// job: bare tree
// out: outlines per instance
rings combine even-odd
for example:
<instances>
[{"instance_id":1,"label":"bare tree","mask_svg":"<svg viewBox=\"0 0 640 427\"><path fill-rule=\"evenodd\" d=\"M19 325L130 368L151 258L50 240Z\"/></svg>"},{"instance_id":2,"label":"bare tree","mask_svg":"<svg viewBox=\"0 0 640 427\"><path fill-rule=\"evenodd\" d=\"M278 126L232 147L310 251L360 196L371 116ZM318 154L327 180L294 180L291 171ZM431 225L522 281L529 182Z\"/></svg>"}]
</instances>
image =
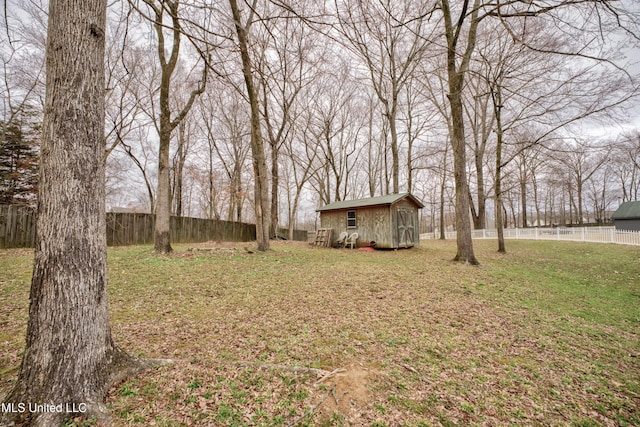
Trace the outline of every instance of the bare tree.
<instances>
[{"instance_id":1,"label":"bare tree","mask_svg":"<svg viewBox=\"0 0 640 427\"><path fill-rule=\"evenodd\" d=\"M148 60L145 50L131 42L129 33L132 17L132 11L125 2L108 8L107 46L105 58L106 78L105 86L106 94L106 156L108 157L120 143L141 126L146 125L141 117L144 109L142 98L145 85L141 84L140 80L150 76L149 82L154 82L152 61ZM144 73L145 68L149 69L150 75Z\"/></svg>"},{"instance_id":2,"label":"bare tree","mask_svg":"<svg viewBox=\"0 0 640 427\"><path fill-rule=\"evenodd\" d=\"M185 167L187 164L187 158L191 147L193 126L188 120L183 120L178 126L178 131L177 146L172 161L172 192L174 203L174 208L172 211L179 217L183 216L184 210L183 204L185 184Z\"/></svg>"},{"instance_id":3,"label":"bare tree","mask_svg":"<svg viewBox=\"0 0 640 427\"><path fill-rule=\"evenodd\" d=\"M611 208L615 199L613 190L612 179L612 173L613 169L610 164L606 163L586 182L586 197L591 203L593 210L593 221L588 221L601 224L607 221L607 210Z\"/></svg>"},{"instance_id":4,"label":"bare tree","mask_svg":"<svg viewBox=\"0 0 640 427\"><path fill-rule=\"evenodd\" d=\"M270 211L268 187L268 173L261 124L261 113L259 103L259 94L253 74L254 68L249 49L249 33L255 17L254 13L257 0L254 0L252 5L248 5L248 16L243 20L243 12L239 8L236 0L229 0L242 64L242 69L251 112L251 142L254 177L254 193L255 201L254 206L256 221L256 229L258 250L269 251L269 231Z\"/></svg>"},{"instance_id":5,"label":"bare tree","mask_svg":"<svg viewBox=\"0 0 640 427\"><path fill-rule=\"evenodd\" d=\"M639 199L640 191L640 131L635 131L622 136L612 144L612 158L612 173L616 176L621 193L621 202L631 201Z\"/></svg>"},{"instance_id":6,"label":"bare tree","mask_svg":"<svg viewBox=\"0 0 640 427\"><path fill-rule=\"evenodd\" d=\"M354 159L358 158L359 148L358 143L362 130L365 126L365 120L358 105L356 94L358 87L348 80L349 72L346 64L342 64L332 72L327 71L317 79L310 107L310 113L313 117L310 131L318 143L321 167L316 170L312 182L323 204L346 199L349 192L349 182L356 165Z\"/></svg>"},{"instance_id":7,"label":"bare tree","mask_svg":"<svg viewBox=\"0 0 640 427\"><path fill-rule=\"evenodd\" d=\"M442 133L438 138L442 142L436 147L435 154L437 159L437 164L432 166L432 170L436 171L439 183L438 188L439 195L438 199L439 213L439 221L440 239L445 241L446 235L445 206L447 202L447 195L450 172L450 138L453 133L450 112L450 108L447 108L447 71L441 59L436 56L427 61L423 61L420 70L427 98L434 108L435 113L440 116L444 123Z\"/></svg>"},{"instance_id":8,"label":"bare tree","mask_svg":"<svg viewBox=\"0 0 640 427\"><path fill-rule=\"evenodd\" d=\"M560 52L574 40L569 34L554 34L555 24L543 18L547 17L544 11L536 11L532 16L541 15L541 19L530 22L525 15L512 14L507 22L486 22L484 30L492 32L493 40L478 49L478 59L483 65L475 68L474 72L484 76L491 97L496 118L496 139L495 188L497 225L499 238L499 251L504 251L500 217L503 212L500 206L502 199L504 168L512 162L517 164L516 173L519 177L519 190L509 187L509 193L520 197L519 215L522 225L526 227L528 223L528 204L529 186L535 178L531 158L539 156L538 145L550 140L552 135L559 135L561 130L566 134L569 124L609 111L624 102L633 92L632 81L626 73L609 73L605 79L599 74L601 66L609 65L607 58L581 58L576 62L568 63L566 58L570 56L568 52ZM572 184L566 187L569 202L569 213L580 211L580 201L571 196L576 194L576 186ZM563 151L571 151L574 147L558 147ZM515 219L516 208L514 204L512 211Z\"/></svg>"},{"instance_id":9,"label":"bare tree","mask_svg":"<svg viewBox=\"0 0 640 427\"><path fill-rule=\"evenodd\" d=\"M17 1L5 9L6 15L0 17L3 30L0 34L0 74L2 78L2 86L0 90L0 119L10 124L14 116L20 117L26 107L38 113L41 121L45 90L44 74L47 22L47 13L32 2Z\"/></svg>"},{"instance_id":10,"label":"bare tree","mask_svg":"<svg viewBox=\"0 0 640 427\"><path fill-rule=\"evenodd\" d=\"M178 64L182 37L182 28L181 19L179 14L180 0L144 0L151 10L153 14L152 20L157 38L157 52L161 70L159 93L159 113L157 119L158 123L159 143L158 170L156 197L156 204L155 237L154 250L159 253L168 253L172 251L170 240L171 193L170 178L170 151L172 134L188 113L197 97L204 92L207 79L208 67L204 65L201 79L196 88L192 90L185 105L174 115L171 108L172 86L172 77ZM166 31L170 36L169 44L165 42ZM167 15L169 22L164 22Z\"/></svg>"},{"instance_id":11,"label":"bare tree","mask_svg":"<svg viewBox=\"0 0 640 427\"><path fill-rule=\"evenodd\" d=\"M495 116L491 102L490 92L486 83L485 74L482 69L487 64L477 64L475 68L481 68L481 70L474 69L470 74L469 83L469 90L466 95L468 100L465 104L465 111L470 128L473 145L469 144L472 148L475 177L475 191L470 190L469 196L471 212L475 229L484 229L486 225L486 211L487 193L485 179L485 165L487 152L495 122ZM475 193L477 201L477 209L474 202L472 193Z\"/></svg>"},{"instance_id":12,"label":"bare tree","mask_svg":"<svg viewBox=\"0 0 640 427\"><path fill-rule=\"evenodd\" d=\"M392 166L392 187L389 192L396 193L400 192L400 166L398 125L397 120L402 92L430 43L429 38L425 32L428 8L433 7L426 2L407 0L399 1L384 0L380 1L361 1L350 3L336 4L341 32L355 53L366 65L370 82L383 108L384 116L389 125Z\"/></svg>"},{"instance_id":13,"label":"bare tree","mask_svg":"<svg viewBox=\"0 0 640 427\"><path fill-rule=\"evenodd\" d=\"M366 103L367 117L367 159L366 163L367 167L368 197L375 197L378 187L382 192L386 186L381 185L383 173L384 163L383 159L387 157L383 142L388 128L386 122L379 125L377 118L379 113L376 105L379 101L375 95L371 94L367 97Z\"/></svg>"},{"instance_id":14,"label":"bare tree","mask_svg":"<svg viewBox=\"0 0 640 427\"><path fill-rule=\"evenodd\" d=\"M289 160L288 165L289 166L287 176L289 184L287 189L288 211L288 235L289 241L293 239L299 205L304 187L309 181L318 168L321 166L317 160L319 156L319 152L316 140L313 133L310 128L312 124L312 118L308 111L303 114L305 126L297 131L293 136L285 141L284 150Z\"/></svg>"},{"instance_id":15,"label":"bare tree","mask_svg":"<svg viewBox=\"0 0 640 427\"><path fill-rule=\"evenodd\" d=\"M205 161L207 173L208 217L213 219L215 208L225 197L223 193L227 192L228 204L226 219L230 221L242 221L245 196L244 172L250 146L249 140L251 135L250 124L250 116L243 107L245 100L241 98L235 89L231 92L226 85L221 85L216 88L216 93L207 93L200 101L200 121L206 142L205 150L207 157ZM227 180L223 186L218 184L219 178L217 173L221 168Z\"/></svg>"},{"instance_id":16,"label":"bare tree","mask_svg":"<svg viewBox=\"0 0 640 427\"><path fill-rule=\"evenodd\" d=\"M148 199L148 204L149 212L155 212L155 196L154 185L157 177L151 169L151 163L156 154L148 144L150 129L146 127L140 127L128 135L127 141L121 140L116 150L124 153L140 172L146 191ZM133 141L133 137L137 137L137 141ZM134 145L137 147L134 150Z\"/></svg>"},{"instance_id":17,"label":"bare tree","mask_svg":"<svg viewBox=\"0 0 640 427\"><path fill-rule=\"evenodd\" d=\"M428 149L427 139L434 131L438 126L436 125L438 117L440 113L437 109L430 106L428 91L422 81L418 78L414 72L407 82L404 89L404 101L405 107L402 113L399 117L399 121L402 122L404 129L402 133L406 142L406 188L407 192L413 192L416 175L419 171L430 167L430 165L425 163L431 154Z\"/></svg>"},{"instance_id":18,"label":"bare tree","mask_svg":"<svg viewBox=\"0 0 640 427\"><path fill-rule=\"evenodd\" d=\"M476 43L477 32L480 21L481 0L474 0L473 4L465 0L460 10L453 10L449 0L440 0L447 50L447 70L448 96L452 128L451 143L454 162L454 177L456 188L456 226L457 252L454 260L474 265L479 264L474 253L471 231L468 182L466 169L467 165L463 102L462 92L464 88L465 79Z\"/></svg>"},{"instance_id":19,"label":"bare tree","mask_svg":"<svg viewBox=\"0 0 640 427\"><path fill-rule=\"evenodd\" d=\"M608 152L604 152L602 149L582 141L576 141L573 148L560 157L560 161L567 167L572 184L570 188L575 189L575 196L576 204L574 207L577 217L578 224L583 225L585 212L584 205L584 187L586 182L592 178L594 174L600 170L608 159Z\"/></svg>"},{"instance_id":20,"label":"bare tree","mask_svg":"<svg viewBox=\"0 0 640 427\"><path fill-rule=\"evenodd\" d=\"M276 19L265 19L267 14L272 15L274 11L267 10L262 13L263 39L258 45L256 54L260 59L257 65L260 78L262 112L267 139L269 143L271 155L271 235L276 236L279 224L280 152L286 140L291 137L296 119L296 104L303 87L313 80L312 65L309 57L317 51L317 33L308 27L305 22L289 12L280 12Z\"/></svg>"},{"instance_id":21,"label":"bare tree","mask_svg":"<svg viewBox=\"0 0 640 427\"><path fill-rule=\"evenodd\" d=\"M545 166L548 154L545 147L546 141L541 141L540 143L532 146L529 150L522 151L520 163L524 163L528 172L526 176L531 186L531 191L523 196L533 196L533 203L535 211L535 220L532 220L535 226L540 226L546 224L542 217L540 207L540 198L539 177L545 173ZM522 197L522 209L526 209L527 203L527 197ZM521 190L526 188L526 184L521 183ZM524 143L528 145L530 144L526 138Z\"/></svg>"},{"instance_id":22,"label":"bare tree","mask_svg":"<svg viewBox=\"0 0 640 427\"><path fill-rule=\"evenodd\" d=\"M606 28L621 27L626 34L636 38L637 20L631 13L606 1L581 2L559 1L547 4L516 2L496 3L482 0L466 1L461 5L453 5L447 0L441 0L440 3L447 49L448 92L452 123L452 144L454 160L454 173L456 184L456 220L458 250L455 260L477 263L474 255L468 218L469 206L466 173L465 132L462 97L465 81L478 40L480 22L496 18L509 34L513 43L535 52L575 58L576 63L583 66L580 71L559 87L565 90L574 87L573 83L581 81L583 94L592 89L602 93L603 82L596 79L581 79L592 66L584 64L594 60L601 69L622 71L622 76L631 86L631 90L607 103L603 98L590 105L580 105L581 113L569 106L565 109L574 115L569 119L565 118L561 125L555 122L543 137L572 121L603 111L628 100L637 92L637 84L633 84L633 77L624 71L614 60L603 55L602 45L594 42L599 38L584 38L585 34L601 35ZM571 42L564 45L548 45L543 37L529 38L531 32L520 28L528 28L528 24L547 19L557 32L567 35L566 40ZM620 94L620 79L608 81L608 91ZM560 111L560 106L556 104L556 111ZM576 24L576 19L580 19L580 24Z\"/></svg>"},{"instance_id":23,"label":"bare tree","mask_svg":"<svg viewBox=\"0 0 640 427\"><path fill-rule=\"evenodd\" d=\"M40 131L42 122L44 90L44 53L46 40L46 13L26 2L18 1L5 7L5 15L0 17L3 30L0 35L0 203L34 205L37 191Z\"/></svg>"}]
</instances>

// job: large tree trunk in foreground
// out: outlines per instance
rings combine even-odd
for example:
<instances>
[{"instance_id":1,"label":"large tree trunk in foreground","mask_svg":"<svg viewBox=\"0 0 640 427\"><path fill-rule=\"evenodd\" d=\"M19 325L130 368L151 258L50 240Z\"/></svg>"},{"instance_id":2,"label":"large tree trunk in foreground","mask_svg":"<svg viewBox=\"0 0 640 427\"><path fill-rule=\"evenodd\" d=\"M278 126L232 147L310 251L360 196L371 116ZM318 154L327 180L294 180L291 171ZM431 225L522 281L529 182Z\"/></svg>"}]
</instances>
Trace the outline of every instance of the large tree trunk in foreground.
<instances>
[{"instance_id":1,"label":"large tree trunk in foreground","mask_svg":"<svg viewBox=\"0 0 640 427\"><path fill-rule=\"evenodd\" d=\"M110 332L106 288L107 280L106 257L104 101L104 59L106 0L51 0L50 5L46 67L47 71L45 112L44 116L35 256L25 350L17 383L5 400L5 410L11 402L15 412L3 412L0 424L9 426L13 422L46 427L61 425L64 419L82 414L104 420L109 416L103 401L107 388L131 363L131 359L114 345ZM31 412L35 405L56 405L54 409ZM21 404L27 408L20 413Z\"/></svg>"}]
</instances>

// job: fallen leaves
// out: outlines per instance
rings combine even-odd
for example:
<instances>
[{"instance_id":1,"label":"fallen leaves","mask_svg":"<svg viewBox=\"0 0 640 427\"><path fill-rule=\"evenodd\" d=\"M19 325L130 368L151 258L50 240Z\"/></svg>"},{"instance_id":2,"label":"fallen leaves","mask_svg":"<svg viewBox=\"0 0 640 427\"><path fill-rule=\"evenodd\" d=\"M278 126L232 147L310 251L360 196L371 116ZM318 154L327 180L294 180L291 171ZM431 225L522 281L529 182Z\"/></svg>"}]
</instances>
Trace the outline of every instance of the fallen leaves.
<instances>
[{"instance_id":1,"label":"fallen leaves","mask_svg":"<svg viewBox=\"0 0 640 427\"><path fill-rule=\"evenodd\" d=\"M546 253L549 243L514 243L510 255L495 257L488 243L475 248L484 265L472 269L446 261L456 252L451 242L431 242L413 250L368 253L311 248L304 244L274 242L272 252L251 254L239 244L213 243L178 250L172 256L156 257L145 247L110 249L110 300L113 334L117 343L135 356L176 359L175 365L157 368L130 379L109 391L108 402L118 426L149 425L232 426L307 425L478 425L640 424L638 336L639 307L620 300L597 308L601 314L584 316L578 297L591 302L591 292L599 299L638 291L628 277L638 277L638 266L614 267L621 274L607 275L608 264L590 256L589 265L580 260L580 249L568 242L562 250L573 251L572 265ZM5 385L15 377L24 341L28 299L28 262L21 259L29 254L0 252L0 267L10 264L23 267L0 268L0 306L1 338L0 378ZM607 292L583 285L596 269L607 281ZM575 286L564 288L547 279L564 278L570 269ZM629 256L626 248L610 247L611 258Z\"/></svg>"}]
</instances>

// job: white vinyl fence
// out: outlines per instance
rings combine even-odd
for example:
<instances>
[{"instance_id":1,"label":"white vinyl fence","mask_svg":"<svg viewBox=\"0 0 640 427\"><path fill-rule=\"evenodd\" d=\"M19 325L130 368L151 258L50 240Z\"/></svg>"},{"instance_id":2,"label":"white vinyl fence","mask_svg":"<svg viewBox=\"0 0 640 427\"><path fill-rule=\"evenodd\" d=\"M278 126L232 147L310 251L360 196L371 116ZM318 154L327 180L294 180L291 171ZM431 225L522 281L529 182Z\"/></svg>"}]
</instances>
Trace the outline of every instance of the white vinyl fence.
<instances>
[{"instance_id":1,"label":"white vinyl fence","mask_svg":"<svg viewBox=\"0 0 640 427\"><path fill-rule=\"evenodd\" d=\"M504 229L504 235L505 239L557 240L610 243L640 246L640 232L636 231L628 231L616 230L615 227L557 227L555 228L512 228ZM493 229L491 230L476 230L472 231L472 239L497 239L497 231ZM440 233L437 232L433 233L425 233L420 235L420 240L439 239ZM446 232L445 234L447 239L453 239L457 236L455 232Z\"/></svg>"}]
</instances>

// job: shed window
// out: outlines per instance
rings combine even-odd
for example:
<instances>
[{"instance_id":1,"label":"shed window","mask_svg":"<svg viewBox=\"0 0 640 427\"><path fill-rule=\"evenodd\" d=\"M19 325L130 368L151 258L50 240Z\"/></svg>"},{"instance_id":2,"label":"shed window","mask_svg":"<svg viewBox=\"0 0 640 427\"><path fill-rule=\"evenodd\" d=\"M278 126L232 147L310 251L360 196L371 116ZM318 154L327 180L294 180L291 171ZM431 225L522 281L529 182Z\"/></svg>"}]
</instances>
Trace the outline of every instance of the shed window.
<instances>
[{"instance_id":1,"label":"shed window","mask_svg":"<svg viewBox=\"0 0 640 427\"><path fill-rule=\"evenodd\" d=\"M354 210L349 210L351 211L347 211L347 228L356 228L356 211Z\"/></svg>"}]
</instances>

